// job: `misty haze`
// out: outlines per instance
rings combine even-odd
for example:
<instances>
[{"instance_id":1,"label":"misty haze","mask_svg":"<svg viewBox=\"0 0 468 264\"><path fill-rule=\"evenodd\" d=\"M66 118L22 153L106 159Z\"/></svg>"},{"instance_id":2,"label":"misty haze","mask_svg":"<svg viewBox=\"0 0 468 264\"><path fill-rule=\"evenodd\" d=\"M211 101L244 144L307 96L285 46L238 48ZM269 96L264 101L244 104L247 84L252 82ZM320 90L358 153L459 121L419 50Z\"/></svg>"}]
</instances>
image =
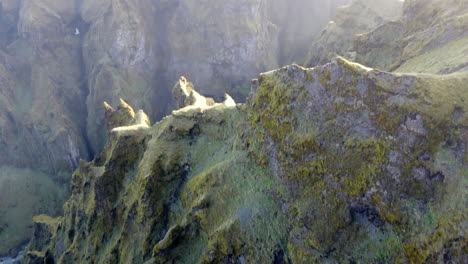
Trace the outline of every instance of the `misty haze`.
<instances>
[{"instance_id":1,"label":"misty haze","mask_svg":"<svg viewBox=\"0 0 468 264\"><path fill-rule=\"evenodd\" d=\"M302 264L467 263L468 95L468 0L0 0L0 264Z\"/></svg>"}]
</instances>

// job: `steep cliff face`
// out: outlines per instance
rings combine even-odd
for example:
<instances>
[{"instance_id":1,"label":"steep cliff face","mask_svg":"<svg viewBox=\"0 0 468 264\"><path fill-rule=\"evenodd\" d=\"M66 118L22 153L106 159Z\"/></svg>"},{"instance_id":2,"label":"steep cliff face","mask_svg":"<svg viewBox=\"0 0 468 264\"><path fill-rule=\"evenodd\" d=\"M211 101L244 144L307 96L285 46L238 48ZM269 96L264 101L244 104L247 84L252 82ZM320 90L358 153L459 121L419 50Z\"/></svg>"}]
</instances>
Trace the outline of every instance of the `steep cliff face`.
<instances>
[{"instance_id":1,"label":"steep cliff face","mask_svg":"<svg viewBox=\"0 0 468 264\"><path fill-rule=\"evenodd\" d=\"M349 5L337 8L335 19L327 25L318 38L314 39L312 46L305 61L305 65L312 66L318 65L326 63L338 55L348 57L354 60L353 45L353 40L356 34L362 34L373 30L388 21L395 20L401 17L403 2L399 0L355 0Z\"/></svg>"},{"instance_id":2,"label":"steep cliff face","mask_svg":"<svg viewBox=\"0 0 468 264\"><path fill-rule=\"evenodd\" d=\"M311 11L328 10L320 16L297 17L293 25L285 23L291 14L278 18L265 1L162 1L107 0L91 1L24 0L20 1L7 0L1 2L1 44L3 51L2 78L11 80L11 84L2 87L2 94L11 106L16 98L21 109L9 108L8 112L14 112L18 117L13 118L15 125L7 128L19 130L25 143L9 145L4 151L19 153L5 155L21 166L42 167L48 172L56 174L76 168L79 157L86 159L102 149L105 140L103 114L100 104L105 100L115 105L122 96L136 107L144 108L153 119L159 119L168 112L167 100L170 96L168 80L174 80L181 75L189 76L200 88L200 92L220 97L226 90L240 98L245 98L251 78L260 72L277 67L280 55L278 40L278 31L288 35L288 46L304 38L299 34L292 33L292 29L297 25L316 20L318 25L329 18L334 9L333 1L318 1L324 5L312 4L303 8L302 3L288 4L295 10L301 9ZM47 153L43 157L25 158L29 153ZM15 141L2 134L5 142ZM279 0L275 5L284 6ZM307 36L316 31L310 30Z\"/></svg>"},{"instance_id":3,"label":"steep cliff face","mask_svg":"<svg viewBox=\"0 0 468 264\"><path fill-rule=\"evenodd\" d=\"M0 255L6 254L11 249L27 240L31 230L31 216L41 213L54 215L61 214L61 205L65 200L70 170L77 169L79 158L90 159L89 152L85 136L85 106L86 90L82 83L81 56L81 39L74 34L75 28L73 22L77 15L72 1L14 1L1 1L2 26L8 25L9 33L1 36L2 44L0 74L0 171L3 188L9 188L2 193L2 209L0 220L2 227L0 243Z\"/></svg>"},{"instance_id":4,"label":"steep cliff face","mask_svg":"<svg viewBox=\"0 0 468 264\"><path fill-rule=\"evenodd\" d=\"M270 12L269 0L241 1L142 0L1 0L0 8L0 164L20 168L30 168L48 174L57 187L66 189L70 173L78 167L79 159L90 160L97 153L101 152L105 142L106 131L101 104L106 101L113 105L118 104L120 98L124 98L133 106L144 109L153 120L159 120L172 109L168 104L170 100L170 83L181 75L186 75L197 84L201 92L220 98L227 90L236 97L244 99L249 87L250 79L262 71L277 67L280 55L277 32L288 34L290 43L294 42L294 34L287 32L294 27L284 25L285 17L276 25L275 15ZM332 1L314 1L328 8L324 14L333 13ZM0 248L13 247L14 242L5 239L0 241ZM315 18L308 16L295 18L295 25ZM29 213L57 213L56 209L48 211L43 208ZM304 11L322 7L318 4L310 4ZM316 19L325 20L325 14ZM0 249L0 255L6 253Z\"/></svg>"},{"instance_id":5,"label":"steep cliff face","mask_svg":"<svg viewBox=\"0 0 468 264\"><path fill-rule=\"evenodd\" d=\"M163 76L167 66L168 50L164 28L173 5L164 1L136 1L132 0L106 1L89 1L83 1L81 8L81 16L89 29L82 34L86 34L83 46L83 57L85 62L86 80L89 91L86 102L88 112L87 123L87 134L94 152L100 152L105 142L105 129L103 119L102 102L107 101L113 104L117 104L120 98L126 98L134 107L144 108L154 118L160 118L166 111L166 102L169 96Z\"/></svg>"},{"instance_id":6,"label":"steep cliff face","mask_svg":"<svg viewBox=\"0 0 468 264\"><path fill-rule=\"evenodd\" d=\"M360 62L373 67L399 72L425 72L437 74L444 74L467 70L468 36L468 1L443 1L435 0L429 1L409 0L404 3L404 14L399 21L388 23L369 33L357 36L354 42L354 48L357 53L356 59Z\"/></svg>"},{"instance_id":7,"label":"steep cliff face","mask_svg":"<svg viewBox=\"0 0 468 264\"><path fill-rule=\"evenodd\" d=\"M51 242L29 247L34 259L48 263L335 263L360 261L367 263L423 263L427 261L435 263L460 262L467 258L463 225L466 218L464 178L467 174L468 99L466 94L468 75L463 73L442 76L393 74L371 69L338 58L330 64L310 69L293 66L262 74L252 85L251 97L246 105L237 105L229 98L222 104L195 103L176 111L151 127L142 111L136 113L123 101L116 110L105 104L109 138L105 149L93 162L83 162L73 176L71 197L65 205L65 215L59 225L51 230ZM174 89L183 89L174 101L191 103L187 87L179 83Z\"/></svg>"},{"instance_id":8,"label":"steep cliff face","mask_svg":"<svg viewBox=\"0 0 468 264\"><path fill-rule=\"evenodd\" d=\"M7 123L1 129L6 131L0 135L5 146L0 150L2 163L22 167L42 168L45 172L57 175L67 175L69 171L75 169L79 158L89 158L89 153L86 142L83 136L85 120L81 113L85 112L84 103L86 92L82 84L81 57L80 49L81 43L80 38L74 35L74 28L69 25L76 17L74 6L66 1L54 5L50 1L23 1L19 12L18 25L18 38L9 43L2 54L2 85L0 89L5 109L2 113L2 122Z\"/></svg>"}]
</instances>

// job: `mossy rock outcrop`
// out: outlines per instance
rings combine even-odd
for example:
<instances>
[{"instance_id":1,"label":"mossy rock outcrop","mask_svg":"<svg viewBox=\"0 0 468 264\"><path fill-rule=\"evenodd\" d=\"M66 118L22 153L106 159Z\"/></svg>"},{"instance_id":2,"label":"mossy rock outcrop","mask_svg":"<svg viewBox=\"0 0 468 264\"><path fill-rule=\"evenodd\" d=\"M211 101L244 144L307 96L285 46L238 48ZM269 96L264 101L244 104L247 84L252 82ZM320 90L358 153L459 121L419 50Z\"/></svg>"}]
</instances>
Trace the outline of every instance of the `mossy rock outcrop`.
<instances>
[{"instance_id":1,"label":"mossy rock outcrop","mask_svg":"<svg viewBox=\"0 0 468 264\"><path fill-rule=\"evenodd\" d=\"M403 15L400 20L387 23L373 31L356 36L354 43L357 61L369 66L396 72L421 72L437 74L446 74L461 71L466 71L468 67L467 61L468 45L468 2L455 0L450 1L430 0L432 1L409 0L404 2Z\"/></svg>"},{"instance_id":2,"label":"mossy rock outcrop","mask_svg":"<svg viewBox=\"0 0 468 264\"><path fill-rule=\"evenodd\" d=\"M463 205L464 188L460 185L467 176L465 150L467 127L466 110L468 106L464 92L468 75L456 74L443 76L423 75L400 75L377 71L339 58L330 64L312 69L291 66L278 71L263 74L254 86L255 95L250 103L253 107L248 119L257 135L251 139L252 153L260 164L266 164L283 185L283 200L292 201L289 209L297 224L289 234L288 250L293 263L324 262L332 258L339 263L359 261L364 263L397 262L424 263L428 261L442 264L451 259L456 262L466 258L463 243L464 239L462 219L467 212Z\"/></svg>"},{"instance_id":3,"label":"mossy rock outcrop","mask_svg":"<svg viewBox=\"0 0 468 264\"><path fill-rule=\"evenodd\" d=\"M464 182L467 176L468 100L466 92L468 75L461 73L442 76L423 74L396 74L375 70L339 58L328 64L309 69L294 65L260 75L252 84L251 96L247 104L236 104L231 101L212 105L190 105L176 111L150 127L142 112L135 114L126 104L116 110L106 107L107 116L123 114L132 118L109 129L109 140L103 153L91 162L83 162L73 176L71 197L64 206L65 214L46 250L39 253L52 263L109 263L350 263L360 261L364 263L430 263L462 262L466 257L464 222L466 215Z\"/></svg>"},{"instance_id":4,"label":"mossy rock outcrop","mask_svg":"<svg viewBox=\"0 0 468 264\"><path fill-rule=\"evenodd\" d=\"M396 20L400 18L402 13L403 2L398 0L357 0L351 2L351 4L337 8L334 20L329 23L318 37L314 39L310 48L308 56L305 60L304 64L308 66L314 66L323 64L328 62L336 56L345 56L350 59L354 60L355 54L353 47L353 40L356 34L362 34L370 32L388 21Z\"/></svg>"}]
</instances>

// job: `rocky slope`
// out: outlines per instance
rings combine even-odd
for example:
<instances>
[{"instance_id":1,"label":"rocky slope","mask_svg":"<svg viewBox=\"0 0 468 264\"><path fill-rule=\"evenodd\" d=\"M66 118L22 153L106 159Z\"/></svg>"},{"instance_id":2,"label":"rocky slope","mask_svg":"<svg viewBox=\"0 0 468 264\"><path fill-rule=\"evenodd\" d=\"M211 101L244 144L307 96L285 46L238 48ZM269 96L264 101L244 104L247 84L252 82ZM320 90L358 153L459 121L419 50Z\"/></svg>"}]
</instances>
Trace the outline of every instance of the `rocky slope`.
<instances>
[{"instance_id":1,"label":"rocky slope","mask_svg":"<svg viewBox=\"0 0 468 264\"><path fill-rule=\"evenodd\" d=\"M169 82L173 82L181 75L186 75L197 84L201 92L219 98L228 90L234 97L244 99L249 89L250 79L262 71L278 67L282 54L288 50L280 50L279 38L283 35L288 35L288 46L300 38L301 42L309 41L315 29L299 37L292 33L295 26L314 21L317 28L326 23L340 1L330 0L314 0L304 7L300 1L288 5L292 9L314 12L320 16L294 17L294 24L287 24L288 17L271 11L278 6L284 6L287 0L222 1L214 0L195 1L189 0L168 1L159 0L1 0L0 5L0 167L29 168L48 175L57 188L67 189L70 173L78 167L79 159L89 160L102 151L105 142L106 132L102 102L107 101L113 105L118 104L120 98L124 98L133 106L144 109L153 120L159 120L172 109L168 104L170 96ZM54 209L31 210L30 206L24 206L25 216L40 213L59 213ZM0 256L7 252L2 249L17 243L3 238L0 242ZM0 213L0 220L11 219L7 210ZM15 186L22 190L27 187Z\"/></svg>"},{"instance_id":2,"label":"rocky slope","mask_svg":"<svg viewBox=\"0 0 468 264\"><path fill-rule=\"evenodd\" d=\"M223 103L213 104L195 93L184 78L174 88L178 97L174 101L190 105L176 111L151 127L143 111L136 113L123 100L115 110L105 103L109 139L103 152L91 162L82 162L73 176L71 197L64 206L64 219L44 221L37 225L34 242L28 249L28 263L355 263L462 263L467 257L464 224L467 216L465 179L468 174L468 120L467 73L440 76L425 74L402 74L382 72L340 59L323 66L308 69L293 65L263 74L253 82L248 104L236 104L229 98Z\"/></svg>"},{"instance_id":3,"label":"rocky slope","mask_svg":"<svg viewBox=\"0 0 468 264\"><path fill-rule=\"evenodd\" d=\"M336 18L327 25L318 38L314 39L314 41L305 60L305 65L312 66L323 64L328 62L338 55L354 59L353 46L353 40L356 34L360 34L369 32L389 21L398 19L402 13L403 2L399 0L355 0L349 5L337 8Z\"/></svg>"},{"instance_id":4,"label":"rocky slope","mask_svg":"<svg viewBox=\"0 0 468 264\"><path fill-rule=\"evenodd\" d=\"M305 64L310 66L314 66L328 61L336 55L341 55L368 66L388 71L403 72L423 72L437 74L445 74L467 70L468 52L467 38L468 26L468 0L452 0L448 1L436 0L407 0L403 2L399 1L354 1L351 5L339 8L335 21L329 24L312 46Z\"/></svg>"},{"instance_id":5,"label":"rocky slope","mask_svg":"<svg viewBox=\"0 0 468 264\"><path fill-rule=\"evenodd\" d=\"M467 70L467 58L468 1L444 1L434 0L428 1L412 0L405 2L403 15L401 19L384 25L372 32L358 36L355 40L354 45L357 55L357 60L368 65L398 72L425 72L437 74L444 74Z\"/></svg>"}]
</instances>

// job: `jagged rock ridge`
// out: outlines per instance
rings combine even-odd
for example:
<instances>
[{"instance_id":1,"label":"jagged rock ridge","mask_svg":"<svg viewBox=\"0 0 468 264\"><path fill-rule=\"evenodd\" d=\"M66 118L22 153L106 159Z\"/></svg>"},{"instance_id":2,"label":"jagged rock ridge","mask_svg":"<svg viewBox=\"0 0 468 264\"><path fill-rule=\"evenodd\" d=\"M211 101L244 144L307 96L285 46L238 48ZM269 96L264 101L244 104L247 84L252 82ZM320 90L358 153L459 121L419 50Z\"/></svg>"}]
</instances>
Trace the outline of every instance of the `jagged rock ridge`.
<instances>
[{"instance_id":1,"label":"jagged rock ridge","mask_svg":"<svg viewBox=\"0 0 468 264\"><path fill-rule=\"evenodd\" d=\"M131 107L123 103L116 109L106 106L109 140L104 151L93 162L83 162L73 176L71 197L65 205L65 217L53 231L51 240L29 259L57 263L342 263L357 261L367 263L390 262L431 263L461 262L466 259L464 225L466 214L463 183L467 173L468 100L466 92L468 75L464 73L441 76L422 74L393 74L372 69L338 58L332 63L309 69L294 65L263 74L252 85L252 94L247 104L236 105L229 102L211 105L189 105L173 113L151 127L139 131L127 126L140 125ZM179 92L175 100L185 102L189 95ZM38 250L37 244L28 249L33 252ZM129 130L136 133L119 134ZM181 89L181 82L173 90Z\"/></svg>"}]
</instances>

